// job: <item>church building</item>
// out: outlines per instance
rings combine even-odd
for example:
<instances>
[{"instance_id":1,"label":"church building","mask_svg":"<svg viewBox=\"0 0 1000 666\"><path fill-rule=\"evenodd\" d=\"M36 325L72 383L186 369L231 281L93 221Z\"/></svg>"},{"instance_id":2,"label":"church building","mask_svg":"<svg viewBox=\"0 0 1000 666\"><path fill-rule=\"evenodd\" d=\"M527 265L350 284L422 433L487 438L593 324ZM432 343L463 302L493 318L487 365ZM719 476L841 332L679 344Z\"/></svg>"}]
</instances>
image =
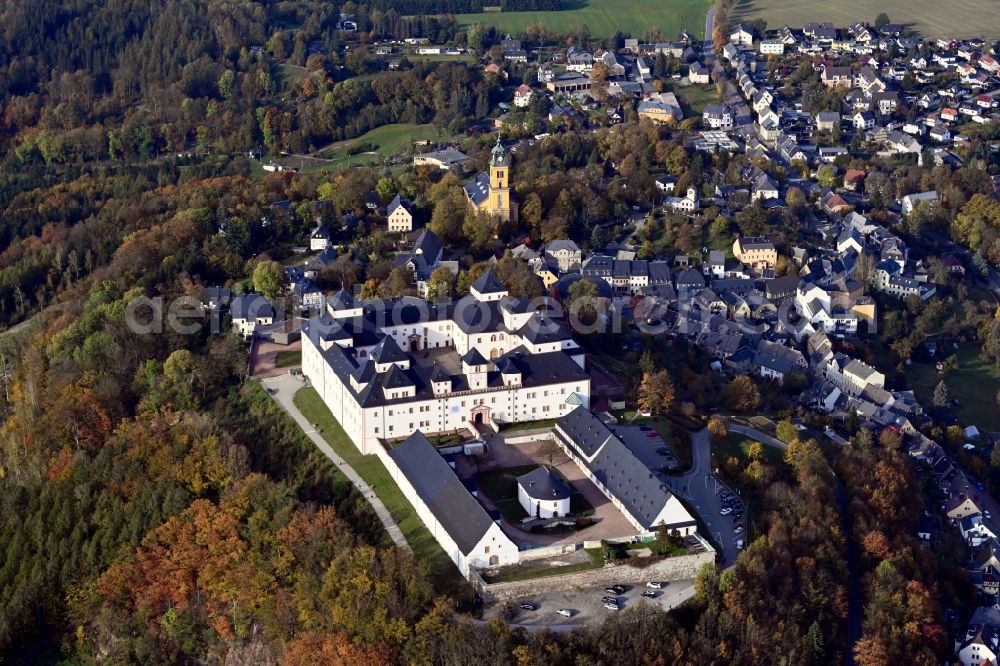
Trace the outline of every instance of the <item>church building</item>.
<instances>
[{"instance_id":1,"label":"church building","mask_svg":"<svg viewBox=\"0 0 1000 666\"><path fill-rule=\"evenodd\" d=\"M517 204L510 190L510 157L502 145L498 133L497 142L491 152L491 157L488 171L482 172L464 188L468 200L474 211L487 213L496 217L503 221L517 220Z\"/></svg>"}]
</instances>

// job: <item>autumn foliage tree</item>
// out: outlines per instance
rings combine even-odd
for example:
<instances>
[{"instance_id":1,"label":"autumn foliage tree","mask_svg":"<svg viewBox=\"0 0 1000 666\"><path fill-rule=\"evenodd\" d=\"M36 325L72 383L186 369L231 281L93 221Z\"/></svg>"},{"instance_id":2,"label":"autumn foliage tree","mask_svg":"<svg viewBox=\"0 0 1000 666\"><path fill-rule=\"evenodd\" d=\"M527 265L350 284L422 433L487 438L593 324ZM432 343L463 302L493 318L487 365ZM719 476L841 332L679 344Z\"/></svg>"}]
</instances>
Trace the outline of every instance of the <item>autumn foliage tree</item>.
<instances>
[{"instance_id":1,"label":"autumn foliage tree","mask_svg":"<svg viewBox=\"0 0 1000 666\"><path fill-rule=\"evenodd\" d=\"M673 405L675 394L674 386L667 371L662 369L654 372L648 372L644 374L638 389L638 403L640 408L655 417L661 417L667 414Z\"/></svg>"}]
</instances>

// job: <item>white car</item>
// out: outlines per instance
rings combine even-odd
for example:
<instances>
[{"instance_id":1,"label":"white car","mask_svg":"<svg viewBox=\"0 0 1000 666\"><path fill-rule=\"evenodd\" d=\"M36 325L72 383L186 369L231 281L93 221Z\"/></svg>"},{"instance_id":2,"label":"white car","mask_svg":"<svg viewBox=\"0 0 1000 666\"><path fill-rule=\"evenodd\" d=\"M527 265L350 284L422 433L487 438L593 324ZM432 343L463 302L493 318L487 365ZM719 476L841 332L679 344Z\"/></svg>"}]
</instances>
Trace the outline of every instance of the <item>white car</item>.
<instances>
[{"instance_id":1,"label":"white car","mask_svg":"<svg viewBox=\"0 0 1000 666\"><path fill-rule=\"evenodd\" d=\"M620 610L620 606L616 603L610 603L610 602L604 604L604 608L615 611Z\"/></svg>"},{"instance_id":2,"label":"white car","mask_svg":"<svg viewBox=\"0 0 1000 666\"><path fill-rule=\"evenodd\" d=\"M558 615L559 614L566 617L572 617L573 613L572 609L562 608L557 611Z\"/></svg>"},{"instance_id":3,"label":"white car","mask_svg":"<svg viewBox=\"0 0 1000 666\"><path fill-rule=\"evenodd\" d=\"M734 533L738 535L741 534L744 530L744 528L742 527L737 527L734 529Z\"/></svg>"},{"instance_id":4,"label":"white car","mask_svg":"<svg viewBox=\"0 0 1000 666\"><path fill-rule=\"evenodd\" d=\"M657 581L651 581L647 582L646 586L652 589L658 589L656 590L662 589L663 586L661 582Z\"/></svg>"},{"instance_id":5,"label":"white car","mask_svg":"<svg viewBox=\"0 0 1000 666\"><path fill-rule=\"evenodd\" d=\"M720 515L725 516L729 515L732 511L732 509L728 507L725 507L720 511Z\"/></svg>"}]
</instances>

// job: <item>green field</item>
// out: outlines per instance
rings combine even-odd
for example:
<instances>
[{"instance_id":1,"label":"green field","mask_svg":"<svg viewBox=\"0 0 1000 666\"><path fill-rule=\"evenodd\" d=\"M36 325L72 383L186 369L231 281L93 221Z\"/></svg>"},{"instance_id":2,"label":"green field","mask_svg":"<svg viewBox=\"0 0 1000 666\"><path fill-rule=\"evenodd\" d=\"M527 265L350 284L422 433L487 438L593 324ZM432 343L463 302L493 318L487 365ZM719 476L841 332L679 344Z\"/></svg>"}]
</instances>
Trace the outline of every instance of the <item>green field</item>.
<instances>
[{"instance_id":1,"label":"green field","mask_svg":"<svg viewBox=\"0 0 1000 666\"><path fill-rule=\"evenodd\" d=\"M466 600L472 591L452 562L420 520L411 504L405 498L380 460L374 455L361 455L329 411L316 391L309 386L299 390L294 397L294 403L309 422L318 425L317 429L328 443L372 488L399 526L418 561L427 565L435 590Z\"/></svg>"},{"instance_id":2,"label":"green field","mask_svg":"<svg viewBox=\"0 0 1000 666\"><path fill-rule=\"evenodd\" d=\"M955 0L951 2L936 0L897 0L887 2L883 0L741 0L732 15L734 21L762 18L767 21L769 29L779 28L786 24L798 29L807 23L829 21L841 29L859 21L872 23L880 12L885 12L893 22L898 22L918 31L926 37L948 36L953 37L1000 37L1000 21L996 20L997 0Z\"/></svg>"},{"instance_id":3,"label":"green field","mask_svg":"<svg viewBox=\"0 0 1000 666\"><path fill-rule=\"evenodd\" d=\"M946 375L944 379L952 398L959 400L960 406L953 411L963 426L975 425L982 430L1000 431L1000 409L996 401L997 392L1000 388L1000 382L994 373L993 365L984 361L979 356L980 350L977 345L969 344L961 345L956 352L949 343L944 350L946 355L956 354L959 362L959 370ZM940 379L933 363L914 363L906 368L906 378L921 404L930 409L932 405L933 391Z\"/></svg>"},{"instance_id":4,"label":"green field","mask_svg":"<svg viewBox=\"0 0 1000 666\"><path fill-rule=\"evenodd\" d=\"M331 168L339 168L354 163L364 163L372 160L377 156L386 157L401 151L408 151L415 140L430 140L443 138L440 130L431 124L390 124L372 130L356 138L338 142L317 151L316 157L335 161ZM375 146L374 154L368 153L349 155L351 150L366 142Z\"/></svg>"},{"instance_id":5,"label":"green field","mask_svg":"<svg viewBox=\"0 0 1000 666\"><path fill-rule=\"evenodd\" d=\"M461 26L469 26L477 23L496 27L503 32L515 35L529 26L543 25L558 34L574 31L586 25L594 38L611 38L617 30L640 39L647 31L659 29L667 39L674 39L684 28L697 37L703 37L706 13L713 3L708 0L607 0L564 0L562 11L514 12L463 14L456 15Z\"/></svg>"},{"instance_id":6,"label":"green field","mask_svg":"<svg viewBox=\"0 0 1000 666\"><path fill-rule=\"evenodd\" d=\"M689 86L679 86L674 88L674 92L682 106L685 118L702 114L706 106L712 104L717 104L719 100L717 90L714 85L706 86L691 85Z\"/></svg>"}]
</instances>

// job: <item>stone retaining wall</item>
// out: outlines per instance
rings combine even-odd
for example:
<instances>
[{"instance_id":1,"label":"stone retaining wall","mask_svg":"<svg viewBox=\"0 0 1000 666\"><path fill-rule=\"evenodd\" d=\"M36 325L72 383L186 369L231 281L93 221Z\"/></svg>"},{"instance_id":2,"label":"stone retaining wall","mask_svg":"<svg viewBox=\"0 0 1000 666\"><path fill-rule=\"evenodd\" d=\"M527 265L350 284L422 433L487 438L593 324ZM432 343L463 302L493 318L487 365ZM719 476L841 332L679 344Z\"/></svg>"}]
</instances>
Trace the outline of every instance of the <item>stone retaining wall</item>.
<instances>
[{"instance_id":1,"label":"stone retaining wall","mask_svg":"<svg viewBox=\"0 0 1000 666\"><path fill-rule=\"evenodd\" d=\"M472 579L485 603L500 602L572 589L595 588L599 589L616 584L642 585L651 580L667 582L694 579L705 563L714 563L715 552L705 552L663 559L643 568L622 564L579 572L520 581L488 584L477 576Z\"/></svg>"}]
</instances>

